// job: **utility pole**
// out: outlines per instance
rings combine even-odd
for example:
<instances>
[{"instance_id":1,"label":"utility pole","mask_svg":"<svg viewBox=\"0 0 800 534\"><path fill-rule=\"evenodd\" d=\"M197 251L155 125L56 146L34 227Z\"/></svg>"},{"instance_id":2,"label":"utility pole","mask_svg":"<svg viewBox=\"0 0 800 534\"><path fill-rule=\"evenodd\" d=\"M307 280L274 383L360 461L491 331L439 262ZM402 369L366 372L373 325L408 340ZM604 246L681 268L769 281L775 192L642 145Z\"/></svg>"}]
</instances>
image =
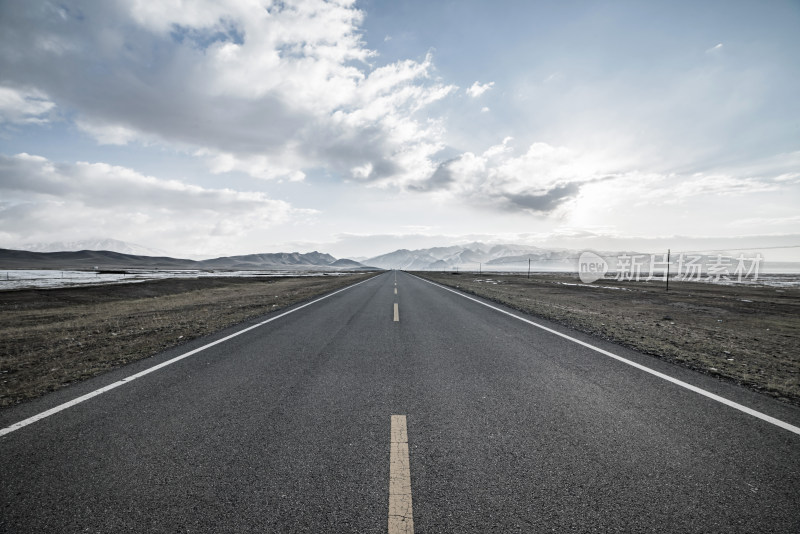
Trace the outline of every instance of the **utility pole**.
<instances>
[{"instance_id":1,"label":"utility pole","mask_svg":"<svg viewBox=\"0 0 800 534\"><path fill-rule=\"evenodd\" d=\"M528 272L527 276L528 280L530 278L531 260L529 257L528 262Z\"/></svg>"},{"instance_id":2,"label":"utility pole","mask_svg":"<svg viewBox=\"0 0 800 534\"><path fill-rule=\"evenodd\" d=\"M482 265L483 264L479 263L479 275L483 274L482 273Z\"/></svg>"},{"instance_id":3,"label":"utility pole","mask_svg":"<svg viewBox=\"0 0 800 534\"><path fill-rule=\"evenodd\" d=\"M671 251L669 248L668 251L667 264L666 285L666 290L667 292L669 288L669 284L670 264L670 255Z\"/></svg>"}]
</instances>

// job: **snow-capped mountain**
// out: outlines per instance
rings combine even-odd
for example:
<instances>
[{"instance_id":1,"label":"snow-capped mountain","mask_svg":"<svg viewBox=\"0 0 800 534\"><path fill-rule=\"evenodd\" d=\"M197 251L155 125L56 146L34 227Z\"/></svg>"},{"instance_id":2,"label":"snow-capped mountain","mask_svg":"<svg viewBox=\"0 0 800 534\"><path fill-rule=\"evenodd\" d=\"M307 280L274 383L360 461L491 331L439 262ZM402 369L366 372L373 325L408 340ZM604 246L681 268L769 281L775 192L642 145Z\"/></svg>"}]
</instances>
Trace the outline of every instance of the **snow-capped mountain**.
<instances>
[{"instance_id":1,"label":"snow-capped mountain","mask_svg":"<svg viewBox=\"0 0 800 534\"><path fill-rule=\"evenodd\" d=\"M161 250L149 248L136 244L114 239L105 238L66 242L36 243L24 245L19 249L34 252L51 252L74 251L88 250L93 251L107 251L140 256L155 256L159 257L169 255Z\"/></svg>"},{"instance_id":2,"label":"snow-capped mountain","mask_svg":"<svg viewBox=\"0 0 800 534\"><path fill-rule=\"evenodd\" d=\"M538 270L551 270L574 269L578 252L564 249L544 249L530 245L502 244L494 245L476 242L465 245L413 250L402 249L386 254L364 260L364 263L386 269L423 270L447 270L457 268L476 270L481 266L487 269L504 270L516 270L528 265L528 259Z\"/></svg>"}]
</instances>

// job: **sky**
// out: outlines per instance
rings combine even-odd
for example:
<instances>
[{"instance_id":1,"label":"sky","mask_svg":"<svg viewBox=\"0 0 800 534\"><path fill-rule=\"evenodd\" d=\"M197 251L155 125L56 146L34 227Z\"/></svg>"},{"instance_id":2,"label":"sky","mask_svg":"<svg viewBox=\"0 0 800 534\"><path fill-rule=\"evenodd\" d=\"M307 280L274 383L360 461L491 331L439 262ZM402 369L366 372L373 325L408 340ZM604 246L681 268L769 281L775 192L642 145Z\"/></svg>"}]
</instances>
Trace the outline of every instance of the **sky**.
<instances>
[{"instance_id":1,"label":"sky","mask_svg":"<svg viewBox=\"0 0 800 534\"><path fill-rule=\"evenodd\" d=\"M480 241L578 249L651 251L800 245L800 4L796 1L419 1L111 0L79 1L1 0L0 5L0 248L22 248L27 244L102 238L125 240L181 257L320 250L338 257L369 257L393 251ZM772 259L798 259L800 248L775 249Z\"/></svg>"}]
</instances>

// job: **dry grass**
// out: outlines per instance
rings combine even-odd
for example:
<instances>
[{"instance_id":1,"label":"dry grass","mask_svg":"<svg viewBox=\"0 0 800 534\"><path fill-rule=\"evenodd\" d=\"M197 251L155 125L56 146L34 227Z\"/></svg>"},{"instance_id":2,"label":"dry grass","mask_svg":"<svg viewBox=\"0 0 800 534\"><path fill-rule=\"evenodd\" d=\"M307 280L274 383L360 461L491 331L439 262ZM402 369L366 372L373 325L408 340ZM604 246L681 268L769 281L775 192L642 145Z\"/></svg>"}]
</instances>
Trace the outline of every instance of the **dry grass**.
<instances>
[{"instance_id":1,"label":"dry grass","mask_svg":"<svg viewBox=\"0 0 800 534\"><path fill-rule=\"evenodd\" d=\"M502 303L526 313L542 317L696 370L723 378L796 404L800 404L800 288L755 287L742 285L726 286L689 282L671 283L669 292L664 291L663 283L599 281L589 285L581 284L577 277L561 274L535 274L530 279L517 275L482 275L435 273L415 273L421 276Z\"/></svg>"},{"instance_id":2,"label":"dry grass","mask_svg":"<svg viewBox=\"0 0 800 534\"><path fill-rule=\"evenodd\" d=\"M167 348L356 282L371 274L355 274L335 277L260 278L204 278L189 280L165 280L133 284L57 289L0 292L0 406L12 405L123 365L155 354Z\"/></svg>"}]
</instances>

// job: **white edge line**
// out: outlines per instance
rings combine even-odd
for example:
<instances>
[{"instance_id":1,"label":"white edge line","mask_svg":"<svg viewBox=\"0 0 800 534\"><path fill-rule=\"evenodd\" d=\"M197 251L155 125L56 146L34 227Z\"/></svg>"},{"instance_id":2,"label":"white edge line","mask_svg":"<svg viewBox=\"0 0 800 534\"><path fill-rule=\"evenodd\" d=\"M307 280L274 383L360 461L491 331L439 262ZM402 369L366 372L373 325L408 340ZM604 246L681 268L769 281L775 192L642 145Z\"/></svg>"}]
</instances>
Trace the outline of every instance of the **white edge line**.
<instances>
[{"instance_id":1,"label":"white edge line","mask_svg":"<svg viewBox=\"0 0 800 534\"><path fill-rule=\"evenodd\" d=\"M636 368L716 401L794 433L800 435L800 427L795 426L778 419L725 398L642 365L590 344L567 335L484 302L455 290L416 276L411 275L423 281L467 299L512 317L526 323L571 341Z\"/></svg>"},{"instance_id":2,"label":"white edge line","mask_svg":"<svg viewBox=\"0 0 800 534\"><path fill-rule=\"evenodd\" d=\"M283 317L301 309L314 304L339 293L357 286L370 280L375 277L371 277L365 280L356 283L294 308L256 324L178 356L115 382L45 411L13 424L5 428L0 429L0 437L10 433L97 396L151 373L184 359L204 350Z\"/></svg>"}]
</instances>

